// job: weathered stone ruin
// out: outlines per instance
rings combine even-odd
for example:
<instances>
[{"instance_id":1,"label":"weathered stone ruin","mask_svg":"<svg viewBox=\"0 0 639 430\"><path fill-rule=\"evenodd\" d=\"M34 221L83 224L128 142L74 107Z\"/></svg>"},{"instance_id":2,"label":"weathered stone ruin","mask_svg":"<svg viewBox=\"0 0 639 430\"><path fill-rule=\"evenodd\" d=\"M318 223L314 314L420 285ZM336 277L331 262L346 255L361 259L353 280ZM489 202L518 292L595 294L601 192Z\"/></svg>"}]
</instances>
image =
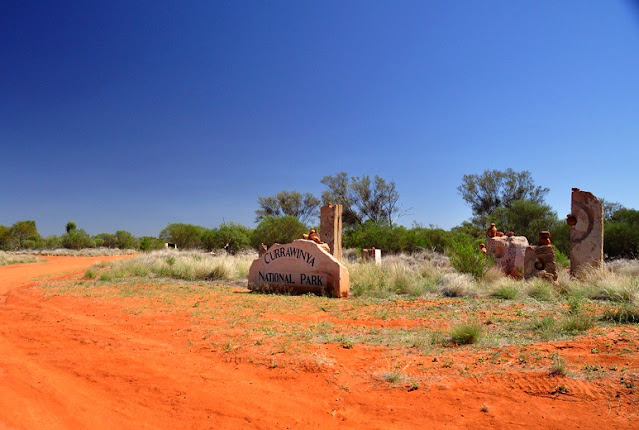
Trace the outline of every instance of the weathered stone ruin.
<instances>
[{"instance_id":1,"label":"weathered stone ruin","mask_svg":"<svg viewBox=\"0 0 639 430\"><path fill-rule=\"evenodd\" d=\"M571 274L576 275L583 269L589 267L600 267L603 263L603 205L592 193L579 190L578 188L572 188L571 213L567 217L567 222L570 226L570 248Z\"/></svg>"}]
</instances>

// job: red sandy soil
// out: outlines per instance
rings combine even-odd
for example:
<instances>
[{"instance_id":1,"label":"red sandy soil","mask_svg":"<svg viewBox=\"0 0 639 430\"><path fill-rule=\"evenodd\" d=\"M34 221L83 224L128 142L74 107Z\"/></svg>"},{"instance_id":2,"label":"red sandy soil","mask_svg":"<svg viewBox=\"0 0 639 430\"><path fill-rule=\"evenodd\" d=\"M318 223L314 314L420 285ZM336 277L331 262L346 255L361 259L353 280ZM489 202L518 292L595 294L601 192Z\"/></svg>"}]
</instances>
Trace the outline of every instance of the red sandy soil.
<instances>
[{"instance_id":1,"label":"red sandy soil","mask_svg":"<svg viewBox=\"0 0 639 430\"><path fill-rule=\"evenodd\" d=\"M138 297L108 300L69 294L50 297L38 285L53 279L78 276L95 262L124 257L46 257L47 262L0 267L0 428L18 429L225 428L364 428L368 429L443 428L639 428L639 406L637 389L625 389L617 377L613 383L550 375L546 371L517 368L504 372L491 372L494 361L479 359L480 352L463 348L455 357L455 365L476 363L484 369L480 373L464 375L439 366L430 368L431 381L412 390L362 376L371 364L386 359L383 347L356 346L348 350L334 344L317 345L319 353L336 363L330 367L295 366L273 367L255 364L246 356L234 359L208 348L186 348L192 321L186 312L166 312L165 306L152 307L139 316L124 309L147 301ZM617 364L637 370L636 333L634 328L624 334L612 331L608 337L584 337L577 340L533 345L531 351L560 351L572 365L584 362L594 347L601 351L601 364ZM518 354L506 347L500 360L515 361ZM406 367L428 366L431 362L408 362ZM629 346L636 349L628 359Z\"/></svg>"}]
</instances>

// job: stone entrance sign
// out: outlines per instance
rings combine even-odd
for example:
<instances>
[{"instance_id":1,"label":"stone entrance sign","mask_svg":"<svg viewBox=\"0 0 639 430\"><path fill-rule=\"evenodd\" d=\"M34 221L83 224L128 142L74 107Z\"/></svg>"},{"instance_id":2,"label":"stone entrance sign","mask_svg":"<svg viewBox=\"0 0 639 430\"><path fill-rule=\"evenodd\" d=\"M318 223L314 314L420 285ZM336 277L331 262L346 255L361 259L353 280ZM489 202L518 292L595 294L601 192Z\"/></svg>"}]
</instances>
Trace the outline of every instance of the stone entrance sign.
<instances>
[{"instance_id":1,"label":"stone entrance sign","mask_svg":"<svg viewBox=\"0 0 639 430\"><path fill-rule=\"evenodd\" d=\"M262 290L289 291L299 293L312 293L329 295L335 297L347 297L349 292L349 274L347 268L326 249L326 244L318 244L311 240L299 239L287 244L276 244L270 247L267 252L253 262L249 272L249 289L256 290Z\"/></svg>"},{"instance_id":2,"label":"stone entrance sign","mask_svg":"<svg viewBox=\"0 0 639 430\"><path fill-rule=\"evenodd\" d=\"M527 238L524 236L502 236L500 237L491 237L487 244L488 255L494 256L496 264L502 267L503 272L508 275L519 278L523 277L524 271L524 266L526 249L529 245Z\"/></svg>"},{"instance_id":3,"label":"stone entrance sign","mask_svg":"<svg viewBox=\"0 0 639 430\"><path fill-rule=\"evenodd\" d=\"M320 214L320 240L328 245L331 253L337 260L342 261L342 212L343 208L342 205L334 205L331 204L321 207Z\"/></svg>"},{"instance_id":4,"label":"stone entrance sign","mask_svg":"<svg viewBox=\"0 0 639 430\"><path fill-rule=\"evenodd\" d=\"M598 267L603 264L603 207L601 203L592 193L579 190L578 188L572 188L571 213L568 217L567 221L570 226L570 248L571 274L576 275L581 269L589 266Z\"/></svg>"}]
</instances>

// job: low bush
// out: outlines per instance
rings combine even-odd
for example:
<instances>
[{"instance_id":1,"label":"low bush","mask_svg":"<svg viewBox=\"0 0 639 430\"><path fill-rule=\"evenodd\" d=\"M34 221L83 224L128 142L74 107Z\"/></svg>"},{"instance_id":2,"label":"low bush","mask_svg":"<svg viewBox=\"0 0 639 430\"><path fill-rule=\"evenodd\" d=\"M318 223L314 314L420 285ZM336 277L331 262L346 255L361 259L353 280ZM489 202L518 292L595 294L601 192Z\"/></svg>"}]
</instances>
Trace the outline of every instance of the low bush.
<instances>
[{"instance_id":1,"label":"low bush","mask_svg":"<svg viewBox=\"0 0 639 430\"><path fill-rule=\"evenodd\" d=\"M478 341L482 334L482 326L478 323L463 323L456 326L451 330L450 334L451 342L458 345L474 344Z\"/></svg>"},{"instance_id":2,"label":"low bush","mask_svg":"<svg viewBox=\"0 0 639 430\"><path fill-rule=\"evenodd\" d=\"M262 219L251 235L251 246L256 249L262 243L269 247L276 243L284 244L289 243L296 239L301 239L303 234L308 233L308 228L301 223L296 217L289 216L273 217L268 216Z\"/></svg>"},{"instance_id":3,"label":"low bush","mask_svg":"<svg viewBox=\"0 0 639 430\"><path fill-rule=\"evenodd\" d=\"M556 294L554 289L552 285L546 281L539 279L532 279L529 284L527 291L527 295L539 301L552 301L556 299Z\"/></svg>"},{"instance_id":4,"label":"low bush","mask_svg":"<svg viewBox=\"0 0 639 430\"><path fill-rule=\"evenodd\" d=\"M553 339L559 336L559 330L558 325L556 319L551 316L545 316L533 321L532 326L533 330L539 335L542 340L548 340Z\"/></svg>"},{"instance_id":5,"label":"low bush","mask_svg":"<svg viewBox=\"0 0 639 430\"><path fill-rule=\"evenodd\" d=\"M224 249L229 253L234 254L242 250L251 248L250 239L251 230L246 227L236 224L230 223L221 225L220 228L209 230L203 235L202 242L204 248L210 251L216 249Z\"/></svg>"},{"instance_id":6,"label":"low bush","mask_svg":"<svg viewBox=\"0 0 639 430\"><path fill-rule=\"evenodd\" d=\"M516 298L520 296L521 292L519 287L513 282L508 282L497 286L492 292L491 295L502 299L511 300Z\"/></svg>"},{"instance_id":7,"label":"low bush","mask_svg":"<svg viewBox=\"0 0 639 430\"><path fill-rule=\"evenodd\" d=\"M570 334L574 334L586 331L594 326L594 318L586 313L579 313L577 314L571 314L564 317L561 322L561 331Z\"/></svg>"},{"instance_id":8,"label":"low bush","mask_svg":"<svg viewBox=\"0 0 639 430\"><path fill-rule=\"evenodd\" d=\"M610 321L622 324L635 323L639 323L639 306L627 303L624 303L619 306L613 307L606 310L602 316L601 319L605 321Z\"/></svg>"},{"instance_id":9,"label":"low bush","mask_svg":"<svg viewBox=\"0 0 639 430\"><path fill-rule=\"evenodd\" d=\"M567 367L565 361L558 353L551 354L551 366L549 370L549 376L566 376L568 373Z\"/></svg>"},{"instance_id":10,"label":"low bush","mask_svg":"<svg viewBox=\"0 0 639 430\"><path fill-rule=\"evenodd\" d=\"M451 245L448 251L451 265L459 272L469 274L477 280L481 280L484 276L491 264L491 260L483 255L478 248L473 242L459 240L451 243Z\"/></svg>"}]
</instances>

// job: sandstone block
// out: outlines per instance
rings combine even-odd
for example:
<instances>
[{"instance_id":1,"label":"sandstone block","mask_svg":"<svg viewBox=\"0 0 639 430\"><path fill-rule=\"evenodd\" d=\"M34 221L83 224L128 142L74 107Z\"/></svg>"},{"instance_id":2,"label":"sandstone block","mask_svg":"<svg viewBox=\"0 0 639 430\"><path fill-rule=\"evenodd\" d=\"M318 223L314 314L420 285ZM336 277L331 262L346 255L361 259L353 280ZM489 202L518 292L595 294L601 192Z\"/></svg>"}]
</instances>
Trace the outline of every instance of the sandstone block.
<instances>
[{"instance_id":1,"label":"sandstone block","mask_svg":"<svg viewBox=\"0 0 639 430\"><path fill-rule=\"evenodd\" d=\"M347 268L329 252L329 248L324 244L318 244L311 240L299 239L287 244L276 244L270 247L267 252L253 262L250 268L248 287L253 290L263 290L286 291L298 293L312 293L337 297L347 297L349 292L349 274Z\"/></svg>"},{"instance_id":2,"label":"sandstone block","mask_svg":"<svg viewBox=\"0 0 639 430\"><path fill-rule=\"evenodd\" d=\"M524 271L524 265L526 249L529 245L527 238L523 236L514 236L510 237L504 236L490 238L487 244L488 254L494 257L497 264L501 267L505 274L519 278L523 277Z\"/></svg>"},{"instance_id":3,"label":"sandstone block","mask_svg":"<svg viewBox=\"0 0 639 430\"><path fill-rule=\"evenodd\" d=\"M583 268L591 266L596 267L603 265L603 236L604 232L603 213L603 207L601 203L592 193L573 188L571 203L571 213L568 217L567 221L570 226L570 249L571 273L576 274Z\"/></svg>"},{"instance_id":4,"label":"sandstone block","mask_svg":"<svg viewBox=\"0 0 639 430\"><path fill-rule=\"evenodd\" d=\"M330 249L330 252L337 260L342 261L342 212L343 208L342 205L334 205L330 204L320 208L320 238L322 242L327 243Z\"/></svg>"}]
</instances>

